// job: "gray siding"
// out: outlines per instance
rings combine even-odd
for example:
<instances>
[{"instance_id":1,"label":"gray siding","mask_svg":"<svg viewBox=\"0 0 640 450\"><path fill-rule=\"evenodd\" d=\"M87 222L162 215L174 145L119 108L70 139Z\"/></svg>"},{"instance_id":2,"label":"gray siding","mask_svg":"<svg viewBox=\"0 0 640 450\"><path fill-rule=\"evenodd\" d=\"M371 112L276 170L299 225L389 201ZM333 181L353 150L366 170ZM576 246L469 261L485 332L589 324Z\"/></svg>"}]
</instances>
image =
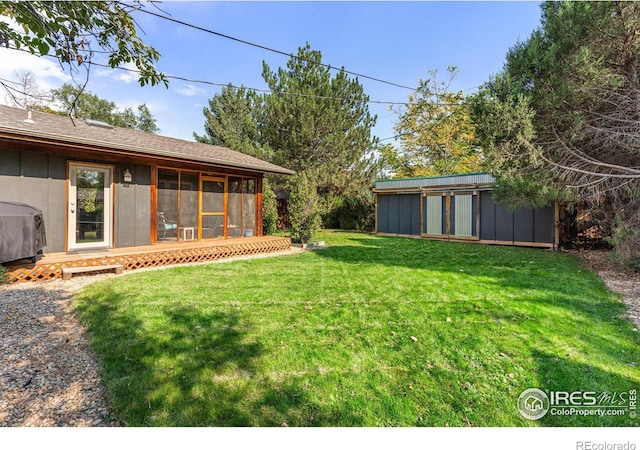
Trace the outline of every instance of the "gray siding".
<instances>
[{"instance_id":1,"label":"gray siding","mask_svg":"<svg viewBox=\"0 0 640 450\"><path fill-rule=\"evenodd\" d=\"M505 205L494 203L490 191L480 191L479 213L480 217L479 240L528 243L554 243L555 222L553 205L536 209L523 208L512 211ZM383 233L420 235L420 194L386 194L378 193L378 207L377 212L378 232ZM450 235L453 239L457 236L465 237L478 236L476 217L476 196L467 194L453 194L450 199ZM445 197L440 195L431 195L423 197L423 233L435 235L446 233L445 226L446 222Z\"/></svg>"},{"instance_id":2,"label":"gray siding","mask_svg":"<svg viewBox=\"0 0 640 450\"><path fill-rule=\"evenodd\" d=\"M119 164L116 168L114 176L115 183L115 215L114 219L115 227L115 247L129 247L147 245L151 244L150 227L151 183L151 166ZM133 183L126 185L122 182L124 170L129 170L132 175Z\"/></svg>"},{"instance_id":3,"label":"gray siding","mask_svg":"<svg viewBox=\"0 0 640 450\"><path fill-rule=\"evenodd\" d=\"M41 209L44 215L47 241L47 245L44 249L45 253L64 252L66 240L67 200L67 158L38 152L7 150L0 149L0 200L22 202ZM115 188L114 203L114 247L150 245L151 166L117 164L114 173ZM122 172L128 168L133 176L133 183L125 188L122 183Z\"/></svg>"},{"instance_id":4,"label":"gray siding","mask_svg":"<svg viewBox=\"0 0 640 450\"><path fill-rule=\"evenodd\" d=\"M555 242L555 212L554 207L550 206L545 207L534 210L534 232L533 234L535 242L540 242L551 243Z\"/></svg>"},{"instance_id":5,"label":"gray siding","mask_svg":"<svg viewBox=\"0 0 640 450\"><path fill-rule=\"evenodd\" d=\"M480 211L480 239L487 240L545 243L553 244L555 229L554 208L550 206L535 209L529 208L522 208L512 211L505 206L496 204L491 197L490 191L481 192Z\"/></svg>"},{"instance_id":6,"label":"gray siding","mask_svg":"<svg viewBox=\"0 0 640 450\"><path fill-rule=\"evenodd\" d=\"M61 157L33 152L6 150L0 149L0 200L26 203L42 210L45 222L47 245L43 250L47 252L57 252L64 251L66 236L66 161Z\"/></svg>"},{"instance_id":7,"label":"gray siding","mask_svg":"<svg viewBox=\"0 0 640 450\"><path fill-rule=\"evenodd\" d=\"M378 205L377 212L378 220L377 224L379 233L386 233L410 235L420 235L420 194L412 194L394 195L378 194Z\"/></svg>"},{"instance_id":8,"label":"gray siding","mask_svg":"<svg viewBox=\"0 0 640 450\"><path fill-rule=\"evenodd\" d=\"M391 196L389 195L377 195L377 232L382 233L389 233L389 204Z\"/></svg>"}]
</instances>

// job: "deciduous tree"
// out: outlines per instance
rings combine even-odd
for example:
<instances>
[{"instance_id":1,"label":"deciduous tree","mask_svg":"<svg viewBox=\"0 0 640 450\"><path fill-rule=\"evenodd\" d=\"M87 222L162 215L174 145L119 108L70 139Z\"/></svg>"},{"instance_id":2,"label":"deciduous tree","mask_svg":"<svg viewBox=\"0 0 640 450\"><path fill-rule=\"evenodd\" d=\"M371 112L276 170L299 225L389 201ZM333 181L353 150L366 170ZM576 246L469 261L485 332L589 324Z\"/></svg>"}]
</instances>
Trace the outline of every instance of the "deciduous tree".
<instances>
[{"instance_id":1,"label":"deciduous tree","mask_svg":"<svg viewBox=\"0 0 640 450\"><path fill-rule=\"evenodd\" d=\"M406 107L399 111L399 117L394 129L400 137L401 149L397 151L385 146L382 154L387 166L396 172L395 176L405 177L441 175L476 172L481 169L482 155L478 147L473 145L474 128L470 116L468 106L462 91L450 92L450 86L457 74L456 67L448 67L449 79L443 82L437 81L437 71L430 71L431 78L419 81L419 86L415 93L409 96L409 101Z\"/></svg>"},{"instance_id":2,"label":"deciduous tree","mask_svg":"<svg viewBox=\"0 0 640 450\"><path fill-rule=\"evenodd\" d=\"M65 84L61 87L51 91L54 102L58 103L60 109L56 112L67 115L69 111L73 111L72 116L79 118L86 118L105 122L115 126L126 128L136 129L152 133L159 132L155 119L145 103L137 106L138 113L137 115L131 107L127 107L122 111L118 111L116 103L99 97L89 92L83 92L82 88L74 86L70 84Z\"/></svg>"},{"instance_id":3,"label":"deciduous tree","mask_svg":"<svg viewBox=\"0 0 640 450\"><path fill-rule=\"evenodd\" d=\"M160 56L157 50L145 44L138 34L138 29L131 13L137 10L144 10L145 6L140 0L127 3L115 1L0 1L0 15L10 20L0 22L0 45L17 50L24 50L39 56L54 55L62 65L72 72L76 72L81 68L88 68L93 61L97 51L106 52L107 64L111 67L117 67L126 63L133 63L140 72L139 83L143 85L168 84L167 78L154 67Z\"/></svg>"}]
</instances>

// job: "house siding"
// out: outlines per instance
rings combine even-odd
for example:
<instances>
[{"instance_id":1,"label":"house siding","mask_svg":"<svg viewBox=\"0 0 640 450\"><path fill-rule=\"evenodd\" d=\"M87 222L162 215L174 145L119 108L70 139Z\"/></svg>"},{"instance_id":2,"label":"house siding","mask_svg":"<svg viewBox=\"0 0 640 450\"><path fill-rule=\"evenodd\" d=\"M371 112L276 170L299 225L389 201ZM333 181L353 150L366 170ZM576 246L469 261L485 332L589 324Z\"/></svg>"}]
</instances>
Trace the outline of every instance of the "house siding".
<instances>
[{"instance_id":1,"label":"house siding","mask_svg":"<svg viewBox=\"0 0 640 450\"><path fill-rule=\"evenodd\" d=\"M69 161L107 164L115 167L114 174L114 247L142 246L151 244L150 210L151 206L151 166L105 162L97 159L88 161L39 152L0 149L0 199L25 203L42 210L45 222L47 245L43 249L45 253L66 252L67 200L67 165ZM122 173L127 169L132 173L134 182L125 187L122 182Z\"/></svg>"},{"instance_id":2,"label":"house siding","mask_svg":"<svg viewBox=\"0 0 640 450\"><path fill-rule=\"evenodd\" d=\"M114 173L115 187L115 219L115 247L129 247L150 245L151 241L150 231L151 227L150 219L151 213L151 167L146 165L118 164ZM121 181L126 170L130 172L135 183L126 185Z\"/></svg>"},{"instance_id":3,"label":"house siding","mask_svg":"<svg viewBox=\"0 0 640 450\"><path fill-rule=\"evenodd\" d=\"M66 217L66 162L63 157L32 152L0 149L0 196L2 200L26 203L42 210L45 221L47 244L44 250L49 252L64 251L65 241Z\"/></svg>"}]
</instances>

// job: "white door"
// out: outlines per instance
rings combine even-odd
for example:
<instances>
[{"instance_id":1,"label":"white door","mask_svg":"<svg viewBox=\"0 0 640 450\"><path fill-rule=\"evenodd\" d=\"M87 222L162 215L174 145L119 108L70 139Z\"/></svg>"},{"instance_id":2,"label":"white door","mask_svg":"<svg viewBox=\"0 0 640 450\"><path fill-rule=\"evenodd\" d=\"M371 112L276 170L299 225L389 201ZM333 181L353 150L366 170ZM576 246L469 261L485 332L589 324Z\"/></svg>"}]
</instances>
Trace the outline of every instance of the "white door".
<instances>
[{"instance_id":1,"label":"white door","mask_svg":"<svg viewBox=\"0 0 640 450\"><path fill-rule=\"evenodd\" d=\"M69 175L68 222L68 250L111 247L112 205L112 169L109 167L86 164L71 163Z\"/></svg>"}]
</instances>

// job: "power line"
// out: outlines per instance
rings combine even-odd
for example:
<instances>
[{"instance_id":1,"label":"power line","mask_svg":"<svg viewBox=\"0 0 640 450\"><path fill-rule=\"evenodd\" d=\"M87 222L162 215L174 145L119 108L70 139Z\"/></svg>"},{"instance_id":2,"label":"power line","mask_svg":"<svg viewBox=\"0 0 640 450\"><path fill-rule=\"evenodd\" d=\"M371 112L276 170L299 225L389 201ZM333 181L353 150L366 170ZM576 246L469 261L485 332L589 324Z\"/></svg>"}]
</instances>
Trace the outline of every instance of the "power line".
<instances>
[{"instance_id":1,"label":"power line","mask_svg":"<svg viewBox=\"0 0 640 450\"><path fill-rule=\"evenodd\" d=\"M315 98L337 100L350 100L339 97L324 96L313 94L307 94L287 92L276 92L266 89L255 88L244 86L236 86L231 83L221 83L204 80L192 79L176 75L166 75L165 73L166 78L197 84L202 84L219 87L230 87L234 89L238 89L243 88L250 91L297 97ZM112 67L110 65L94 62L90 60L86 60L82 63L86 66L96 66L111 69L115 69L140 74L139 70L122 66ZM373 100L367 100L366 103L388 105L402 105L407 106L409 102L397 102ZM58 60L57 56L52 54L41 55L39 56ZM12 47L10 49L30 53L25 50Z\"/></svg>"},{"instance_id":2,"label":"power line","mask_svg":"<svg viewBox=\"0 0 640 450\"><path fill-rule=\"evenodd\" d=\"M138 9L138 11L191 28L247 45L289 57L292 57L302 61L313 63L334 70L340 70L348 74L378 82L413 91L417 90L416 88L403 85L377 78L354 72L332 66L328 64L312 61L308 59L299 57L289 53L251 42L221 33L176 19L169 17L144 9Z\"/></svg>"},{"instance_id":3,"label":"power line","mask_svg":"<svg viewBox=\"0 0 640 450\"><path fill-rule=\"evenodd\" d=\"M288 92L277 92L267 89L254 88L245 86L236 86L230 83L220 83L204 80L192 79L175 75L169 75L165 74L166 78L198 84L202 84L220 87L230 87L234 89L244 89L256 92L269 93L275 95L280 95L301 97L325 99L338 100L349 100L344 98L318 95L314 94L307 94ZM112 69L116 69L140 74L140 70L119 66L113 68L109 65L87 61L86 64ZM396 102L373 100L367 100L366 103L390 105L408 105L408 102Z\"/></svg>"}]
</instances>

